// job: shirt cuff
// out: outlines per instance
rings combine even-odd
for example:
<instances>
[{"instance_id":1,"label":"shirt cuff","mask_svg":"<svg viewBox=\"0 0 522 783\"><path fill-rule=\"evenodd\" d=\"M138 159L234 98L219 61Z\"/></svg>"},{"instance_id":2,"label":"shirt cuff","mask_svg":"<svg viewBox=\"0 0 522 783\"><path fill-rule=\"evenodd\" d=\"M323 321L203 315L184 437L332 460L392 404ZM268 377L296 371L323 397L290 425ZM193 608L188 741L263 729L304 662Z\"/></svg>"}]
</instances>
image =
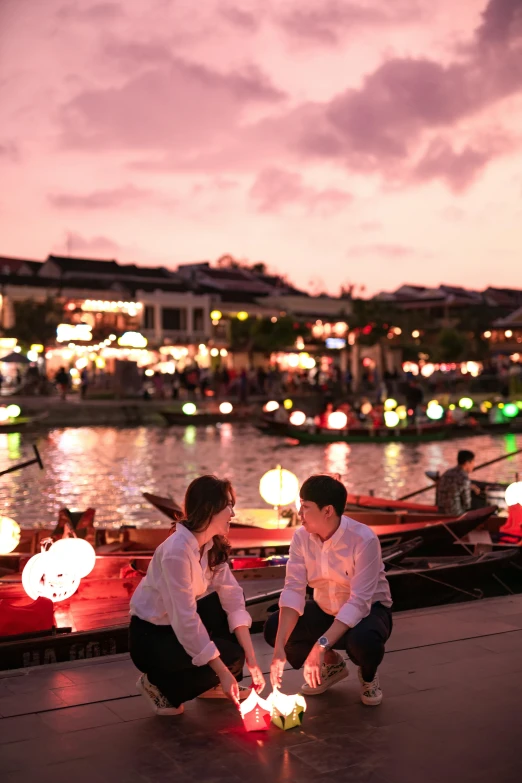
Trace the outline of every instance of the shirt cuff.
<instances>
[{"instance_id":1,"label":"shirt cuff","mask_svg":"<svg viewBox=\"0 0 522 783\"><path fill-rule=\"evenodd\" d=\"M230 632L234 632L234 630L240 626L246 626L250 628L252 624L252 618L246 609L238 609L228 614L228 620L229 628Z\"/></svg>"},{"instance_id":2,"label":"shirt cuff","mask_svg":"<svg viewBox=\"0 0 522 783\"><path fill-rule=\"evenodd\" d=\"M299 616L303 615L306 600L304 596L290 589L282 591L279 602L280 608L291 608L298 612Z\"/></svg>"},{"instance_id":3,"label":"shirt cuff","mask_svg":"<svg viewBox=\"0 0 522 783\"><path fill-rule=\"evenodd\" d=\"M208 664L212 660L216 658L220 655L219 651L214 642L210 641L203 649L202 651L192 658L192 664L199 667Z\"/></svg>"},{"instance_id":4,"label":"shirt cuff","mask_svg":"<svg viewBox=\"0 0 522 783\"><path fill-rule=\"evenodd\" d=\"M352 628L356 626L361 621L365 615L362 614L359 608L352 604L349 601L341 607L335 618L344 624Z\"/></svg>"}]
</instances>

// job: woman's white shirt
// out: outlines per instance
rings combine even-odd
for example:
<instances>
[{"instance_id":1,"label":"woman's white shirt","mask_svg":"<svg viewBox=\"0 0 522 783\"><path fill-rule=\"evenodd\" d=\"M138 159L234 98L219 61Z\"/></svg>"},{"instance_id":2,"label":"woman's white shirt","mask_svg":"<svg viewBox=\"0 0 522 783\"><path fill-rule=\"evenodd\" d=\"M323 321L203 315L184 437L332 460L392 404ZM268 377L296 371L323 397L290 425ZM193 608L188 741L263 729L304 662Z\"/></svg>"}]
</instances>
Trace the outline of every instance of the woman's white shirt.
<instances>
[{"instance_id":1,"label":"woman's white shirt","mask_svg":"<svg viewBox=\"0 0 522 783\"><path fill-rule=\"evenodd\" d=\"M208 565L208 554L213 544L212 540L205 545L201 558L197 538L179 522L175 532L156 549L146 574L131 598L129 613L156 625L171 625L177 638L191 658L194 665L201 666L219 656L219 651L210 637L197 612L196 601L211 592L217 592L220 602L228 617L229 628L232 633L239 626L250 627L252 620L246 609L243 591L232 573L228 564L223 564L211 571Z\"/></svg>"}]
</instances>

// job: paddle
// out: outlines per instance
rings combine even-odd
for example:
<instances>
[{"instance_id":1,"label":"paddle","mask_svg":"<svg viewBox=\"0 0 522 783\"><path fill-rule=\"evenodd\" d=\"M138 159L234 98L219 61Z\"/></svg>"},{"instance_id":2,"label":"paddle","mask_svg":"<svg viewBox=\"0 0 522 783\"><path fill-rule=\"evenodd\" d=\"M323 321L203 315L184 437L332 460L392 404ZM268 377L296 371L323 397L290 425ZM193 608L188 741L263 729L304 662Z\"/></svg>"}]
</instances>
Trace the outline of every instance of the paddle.
<instances>
[{"instance_id":1,"label":"paddle","mask_svg":"<svg viewBox=\"0 0 522 783\"><path fill-rule=\"evenodd\" d=\"M40 454L36 445L33 445L33 449L35 454L34 458L24 462L1 471L0 472L0 476L22 469L25 467L35 464L38 464L41 470L44 468Z\"/></svg>"},{"instance_id":2,"label":"paddle","mask_svg":"<svg viewBox=\"0 0 522 783\"><path fill-rule=\"evenodd\" d=\"M515 451L501 456L477 466L473 469L473 472L491 465L495 463L516 455L522 453L522 448ZM398 501L404 501L423 493L431 489L435 486L433 482L432 484L399 498Z\"/></svg>"}]
</instances>

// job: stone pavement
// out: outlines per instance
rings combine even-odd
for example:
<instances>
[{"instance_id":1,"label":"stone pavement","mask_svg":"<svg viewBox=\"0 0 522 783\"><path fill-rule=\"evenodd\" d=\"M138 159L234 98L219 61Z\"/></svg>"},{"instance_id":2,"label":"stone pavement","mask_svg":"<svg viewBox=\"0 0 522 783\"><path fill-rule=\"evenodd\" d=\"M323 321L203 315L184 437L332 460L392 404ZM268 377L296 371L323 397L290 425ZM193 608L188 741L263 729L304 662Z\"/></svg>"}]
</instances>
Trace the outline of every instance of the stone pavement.
<instances>
[{"instance_id":1,"label":"stone pavement","mask_svg":"<svg viewBox=\"0 0 522 783\"><path fill-rule=\"evenodd\" d=\"M151 714L145 700L134 691L137 673L127 655L0 674L0 782L21 783L32 779L38 783L168 783L236 783L261 781L299 783L326 781L357 783L518 783L522 778L522 595L405 613L395 617L395 628L380 672L385 698L380 708L365 707L359 702L357 675L350 663L350 677L321 696L309 699L303 726L284 733L272 725L268 732L245 734L236 710L227 702L190 702L181 717L160 718ZM283 690L293 694L302 682L301 672L286 672ZM268 671L271 652L259 636L255 641L262 669Z\"/></svg>"}]
</instances>

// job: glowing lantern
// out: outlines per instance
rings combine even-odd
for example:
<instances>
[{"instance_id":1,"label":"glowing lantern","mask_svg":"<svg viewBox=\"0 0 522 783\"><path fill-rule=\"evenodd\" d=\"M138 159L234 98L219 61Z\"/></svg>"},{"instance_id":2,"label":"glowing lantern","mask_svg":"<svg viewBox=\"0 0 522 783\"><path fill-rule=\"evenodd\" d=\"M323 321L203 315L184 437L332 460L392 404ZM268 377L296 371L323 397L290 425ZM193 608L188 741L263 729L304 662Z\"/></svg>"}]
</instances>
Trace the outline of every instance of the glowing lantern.
<instances>
[{"instance_id":1,"label":"glowing lantern","mask_svg":"<svg viewBox=\"0 0 522 783\"><path fill-rule=\"evenodd\" d=\"M42 596L56 603L70 598L76 591L80 583L80 576L71 568L63 562L50 555L50 551L44 551L32 557L26 564L22 573L22 586L29 597L35 600Z\"/></svg>"},{"instance_id":2,"label":"glowing lantern","mask_svg":"<svg viewBox=\"0 0 522 783\"><path fill-rule=\"evenodd\" d=\"M428 408L431 406L436 405L438 404L438 400L434 399L435 400L430 400L427 405L427 409Z\"/></svg>"},{"instance_id":3,"label":"glowing lantern","mask_svg":"<svg viewBox=\"0 0 522 783\"><path fill-rule=\"evenodd\" d=\"M394 411L387 410L389 411L385 411L384 416L385 423L387 427L392 428L398 426L400 419L398 414Z\"/></svg>"},{"instance_id":4,"label":"glowing lantern","mask_svg":"<svg viewBox=\"0 0 522 783\"><path fill-rule=\"evenodd\" d=\"M195 404L191 402L187 402L189 403L185 403L182 407L182 412L186 415L192 415L196 414L197 410L197 408Z\"/></svg>"},{"instance_id":5,"label":"glowing lantern","mask_svg":"<svg viewBox=\"0 0 522 783\"><path fill-rule=\"evenodd\" d=\"M221 311L217 310L213 310L210 314L210 316L211 320L216 321L217 321L221 320L222 316L222 315Z\"/></svg>"},{"instance_id":6,"label":"glowing lantern","mask_svg":"<svg viewBox=\"0 0 522 783\"><path fill-rule=\"evenodd\" d=\"M269 728L271 719L271 705L269 701L263 699L252 689L248 697L240 705L240 711L246 731L253 731L266 730Z\"/></svg>"},{"instance_id":7,"label":"glowing lantern","mask_svg":"<svg viewBox=\"0 0 522 783\"><path fill-rule=\"evenodd\" d=\"M9 419L9 415L6 408L4 407L0 407L0 422L5 422Z\"/></svg>"},{"instance_id":8,"label":"glowing lantern","mask_svg":"<svg viewBox=\"0 0 522 783\"><path fill-rule=\"evenodd\" d=\"M290 416L289 420L292 425L296 426L300 426L304 424L306 420L306 414L301 411L294 411Z\"/></svg>"},{"instance_id":9,"label":"glowing lantern","mask_svg":"<svg viewBox=\"0 0 522 783\"><path fill-rule=\"evenodd\" d=\"M245 311L241 311L237 313L237 316L238 320L242 321L246 321L248 318L249 317L247 312Z\"/></svg>"},{"instance_id":10,"label":"glowing lantern","mask_svg":"<svg viewBox=\"0 0 522 783\"><path fill-rule=\"evenodd\" d=\"M288 505L294 502L299 492L299 483L297 477L289 471L278 466L276 469L269 471L263 475L260 481L259 491L262 498L270 505L276 507Z\"/></svg>"},{"instance_id":11,"label":"glowing lantern","mask_svg":"<svg viewBox=\"0 0 522 783\"><path fill-rule=\"evenodd\" d=\"M19 406L15 404L12 404L8 405L6 410L7 410L8 417L12 419L15 418L19 417L21 413L21 410Z\"/></svg>"},{"instance_id":12,"label":"glowing lantern","mask_svg":"<svg viewBox=\"0 0 522 783\"><path fill-rule=\"evenodd\" d=\"M407 411L405 405L400 405L402 406L397 407L396 411L395 411L399 417L400 420L403 420L407 418Z\"/></svg>"},{"instance_id":13,"label":"glowing lantern","mask_svg":"<svg viewBox=\"0 0 522 783\"><path fill-rule=\"evenodd\" d=\"M518 414L518 406L514 403L508 403L504 406L503 413L505 417L511 418L516 417Z\"/></svg>"},{"instance_id":14,"label":"glowing lantern","mask_svg":"<svg viewBox=\"0 0 522 783\"><path fill-rule=\"evenodd\" d=\"M372 404L368 401L362 404L361 409L361 413L364 415L369 415L371 412L373 408Z\"/></svg>"},{"instance_id":15,"label":"glowing lantern","mask_svg":"<svg viewBox=\"0 0 522 783\"><path fill-rule=\"evenodd\" d=\"M392 398L388 398L384 403L384 407L385 411L390 411L397 407L397 401Z\"/></svg>"},{"instance_id":16,"label":"glowing lantern","mask_svg":"<svg viewBox=\"0 0 522 783\"><path fill-rule=\"evenodd\" d=\"M8 554L16 548L20 540L20 527L17 522L7 517L0 516L0 555Z\"/></svg>"},{"instance_id":17,"label":"glowing lantern","mask_svg":"<svg viewBox=\"0 0 522 783\"><path fill-rule=\"evenodd\" d=\"M96 554L94 549L90 543L84 539L78 538L66 538L61 539L54 543L48 551L49 556L56 560L59 564L66 563L73 568L75 573L81 578L83 578L90 574L94 567L96 562Z\"/></svg>"},{"instance_id":18,"label":"glowing lantern","mask_svg":"<svg viewBox=\"0 0 522 783\"><path fill-rule=\"evenodd\" d=\"M427 417L434 421L439 420L444 416L444 410L442 406L438 404L434 404L429 406L428 407L426 413Z\"/></svg>"},{"instance_id":19,"label":"glowing lantern","mask_svg":"<svg viewBox=\"0 0 522 783\"><path fill-rule=\"evenodd\" d=\"M264 406L264 408L263 408L265 412L274 412L279 409L279 402L271 400L273 401L268 401Z\"/></svg>"},{"instance_id":20,"label":"glowing lantern","mask_svg":"<svg viewBox=\"0 0 522 783\"><path fill-rule=\"evenodd\" d=\"M283 403L284 407L286 410L290 410L293 406L293 401L290 399L285 399Z\"/></svg>"},{"instance_id":21,"label":"glowing lantern","mask_svg":"<svg viewBox=\"0 0 522 783\"><path fill-rule=\"evenodd\" d=\"M278 690L274 690L268 700L272 707L271 719L275 726L283 730L287 730L301 725L306 707L306 702L304 698L301 694L289 695L283 694Z\"/></svg>"},{"instance_id":22,"label":"glowing lantern","mask_svg":"<svg viewBox=\"0 0 522 783\"><path fill-rule=\"evenodd\" d=\"M212 357L216 357L219 356L219 349L215 348L212 348L210 352L210 353Z\"/></svg>"},{"instance_id":23,"label":"glowing lantern","mask_svg":"<svg viewBox=\"0 0 522 783\"><path fill-rule=\"evenodd\" d=\"M435 371L435 367L432 363L428 363L424 365L423 365L421 369L421 375L424 377L430 377L433 373Z\"/></svg>"},{"instance_id":24,"label":"glowing lantern","mask_svg":"<svg viewBox=\"0 0 522 783\"><path fill-rule=\"evenodd\" d=\"M348 418L344 412L340 411L336 411L328 414L328 428L340 430L345 428L347 424Z\"/></svg>"},{"instance_id":25,"label":"glowing lantern","mask_svg":"<svg viewBox=\"0 0 522 783\"><path fill-rule=\"evenodd\" d=\"M522 483L521 481L510 484L505 491L505 498L507 506L512 506L518 504L522 505Z\"/></svg>"},{"instance_id":26,"label":"glowing lantern","mask_svg":"<svg viewBox=\"0 0 522 783\"><path fill-rule=\"evenodd\" d=\"M473 402L471 398L467 397L464 397L459 400L459 407L466 410L470 410L473 406Z\"/></svg>"},{"instance_id":27,"label":"glowing lantern","mask_svg":"<svg viewBox=\"0 0 522 783\"><path fill-rule=\"evenodd\" d=\"M30 346L30 350L37 353L42 353L44 350L44 346L41 344L33 344Z\"/></svg>"},{"instance_id":28,"label":"glowing lantern","mask_svg":"<svg viewBox=\"0 0 522 783\"><path fill-rule=\"evenodd\" d=\"M233 405L229 402L222 402L219 407L219 411L223 414L229 414L231 413L233 409Z\"/></svg>"}]
</instances>

